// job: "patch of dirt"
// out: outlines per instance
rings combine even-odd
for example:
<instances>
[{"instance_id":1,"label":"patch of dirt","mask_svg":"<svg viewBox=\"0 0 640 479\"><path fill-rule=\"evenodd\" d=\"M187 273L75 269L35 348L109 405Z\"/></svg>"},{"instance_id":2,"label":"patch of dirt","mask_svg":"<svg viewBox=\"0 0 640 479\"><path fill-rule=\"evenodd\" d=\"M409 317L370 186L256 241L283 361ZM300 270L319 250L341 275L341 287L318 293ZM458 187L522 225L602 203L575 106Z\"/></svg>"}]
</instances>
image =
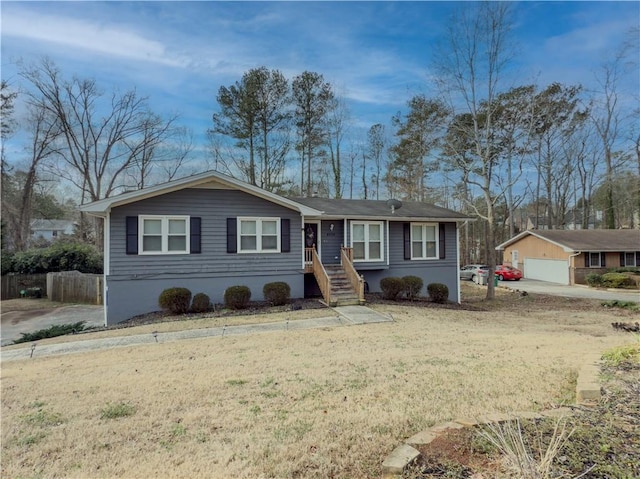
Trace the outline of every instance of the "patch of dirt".
<instances>
[{"instance_id":1,"label":"patch of dirt","mask_svg":"<svg viewBox=\"0 0 640 479\"><path fill-rule=\"evenodd\" d=\"M476 438L476 431L470 428L445 430L431 443L420 448L421 456L419 463L413 467L412 475L404 477L427 478L472 478L476 479L493 477L499 472L500 466L499 457L494 454L488 454L480 451L475 444Z\"/></svg>"}]
</instances>

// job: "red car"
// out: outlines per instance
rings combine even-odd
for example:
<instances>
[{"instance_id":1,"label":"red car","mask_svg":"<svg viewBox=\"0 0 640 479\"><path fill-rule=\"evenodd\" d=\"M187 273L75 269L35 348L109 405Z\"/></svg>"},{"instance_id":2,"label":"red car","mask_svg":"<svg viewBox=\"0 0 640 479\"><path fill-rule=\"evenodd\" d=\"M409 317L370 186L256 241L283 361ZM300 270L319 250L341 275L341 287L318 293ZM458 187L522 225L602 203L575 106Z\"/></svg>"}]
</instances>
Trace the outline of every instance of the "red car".
<instances>
[{"instance_id":1,"label":"red car","mask_svg":"<svg viewBox=\"0 0 640 479\"><path fill-rule=\"evenodd\" d=\"M522 272L519 270L510 266L502 265L496 266L495 274L500 281L506 280L510 280L519 281L523 276Z\"/></svg>"}]
</instances>

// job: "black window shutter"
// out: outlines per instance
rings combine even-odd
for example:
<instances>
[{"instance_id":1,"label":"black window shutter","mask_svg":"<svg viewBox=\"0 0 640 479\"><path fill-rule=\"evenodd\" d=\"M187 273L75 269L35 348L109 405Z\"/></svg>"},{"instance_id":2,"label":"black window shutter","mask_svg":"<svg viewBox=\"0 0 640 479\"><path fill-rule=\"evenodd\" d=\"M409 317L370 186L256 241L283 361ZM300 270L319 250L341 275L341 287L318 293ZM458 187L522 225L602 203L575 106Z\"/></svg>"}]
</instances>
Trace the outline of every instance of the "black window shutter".
<instances>
[{"instance_id":1,"label":"black window shutter","mask_svg":"<svg viewBox=\"0 0 640 479\"><path fill-rule=\"evenodd\" d=\"M587 252L583 255L585 255L585 260L584 258L585 266L586 268L590 267L590 254L591 253Z\"/></svg>"},{"instance_id":2,"label":"black window shutter","mask_svg":"<svg viewBox=\"0 0 640 479\"><path fill-rule=\"evenodd\" d=\"M126 255L138 255L138 216L126 216Z\"/></svg>"},{"instance_id":3,"label":"black window shutter","mask_svg":"<svg viewBox=\"0 0 640 479\"><path fill-rule=\"evenodd\" d=\"M201 254L201 217L190 217L190 254Z\"/></svg>"},{"instance_id":4,"label":"black window shutter","mask_svg":"<svg viewBox=\"0 0 640 479\"><path fill-rule=\"evenodd\" d=\"M636 252L635 255L635 264L636 266L640 266L640 252Z\"/></svg>"},{"instance_id":5,"label":"black window shutter","mask_svg":"<svg viewBox=\"0 0 640 479\"><path fill-rule=\"evenodd\" d=\"M411 258L411 240L410 227L410 223L404 223L403 225L404 239L404 259L406 260L410 260Z\"/></svg>"},{"instance_id":6,"label":"black window shutter","mask_svg":"<svg viewBox=\"0 0 640 479\"><path fill-rule=\"evenodd\" d=\"M622 252L620 254L620 264L618 264L622 267L625 266L625 254L626 253Z\"/></svg>"},{"instance_id":7,"label":"black window shutter","mask_svg":"<svg viewBox=\"0 0 640 479\"><path fill-rule=\"evenodd\" d=\"M606 253L602 252L600 253L601 263L601 267L606 267Z\"/></svg>"},{"instance_id":8,"label":"black window shutter","mask_svg":"<svg viewBox=\"0 0 640 479\"><path fill-rule=\"evenodd\" d=\"M290 252L290 219L281 219L281 252Z\"/></svg>"},{"instance_id":9,"label":"black window shutter","mask_svg":"<svg viewBox=\"0 0 640 479\"><path fill-rule=\"evenodd\" d=\"M237 222L236 218L227 218L227 253L237 253Z\"/></svg>"},{"instance_id":10,"label":"black window shutter","mask_svg":"<svg viewBox=\"0 0 640 479\"><path fill-rule=\"evenodd\" d=\"M446 257L446 241L445 230L446 224L444 223L440 223L439 226L439 258L441 259L445 259Z\"/></svg>"}]
</instances>

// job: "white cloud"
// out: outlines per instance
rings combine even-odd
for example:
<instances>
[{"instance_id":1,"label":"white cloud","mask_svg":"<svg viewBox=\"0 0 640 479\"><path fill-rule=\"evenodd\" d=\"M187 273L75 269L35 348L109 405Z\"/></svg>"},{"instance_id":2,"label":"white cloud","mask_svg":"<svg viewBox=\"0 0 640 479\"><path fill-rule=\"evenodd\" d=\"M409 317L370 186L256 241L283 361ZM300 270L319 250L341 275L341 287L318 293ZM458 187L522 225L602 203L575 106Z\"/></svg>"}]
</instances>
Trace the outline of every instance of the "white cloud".
<instances>
[{"instance_id":1,"label":"white cloud","mask_svg":"<svg viewBox=\"0 0 640 479\"><path fill-rule=\"evenodd\" d=\"M23 9L4 9L3 13L2 30L3 37L13 37L25 40L31 40L56 44L74 49L83 50L118 58L149 62L176 67L184 67L190 63L187 58L171 54L162 43L147 38L118 26L103 25L95 21L81 20L65 17L40 13L36 14Z\"/></svg>"}]
</instances>

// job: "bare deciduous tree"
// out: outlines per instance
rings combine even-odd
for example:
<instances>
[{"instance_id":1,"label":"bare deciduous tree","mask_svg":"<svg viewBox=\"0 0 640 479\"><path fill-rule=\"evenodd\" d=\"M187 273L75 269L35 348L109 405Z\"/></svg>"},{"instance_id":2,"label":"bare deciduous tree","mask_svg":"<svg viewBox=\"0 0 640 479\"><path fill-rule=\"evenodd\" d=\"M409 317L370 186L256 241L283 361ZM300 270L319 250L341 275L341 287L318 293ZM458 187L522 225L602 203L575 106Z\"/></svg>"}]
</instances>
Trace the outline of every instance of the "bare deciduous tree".
<instances>
[{"instance_id":1,"label":"bare deciduous tree","mask_svg":"<svg viewBox=\"0 0 640 479\"><path fill-rule=\"evenodd\" d=\"M53 166L59 176L69 181L80 189L83 201L94 201L108 197L123 186L125 173L145 149L151 149L163 140L163 134L174 120L163 121L149 111L146 97L141 97L133 90L124 93L114 92L107 99L94 80L76 78L65 80L54 63L44 58L40 63L31 66L21 65L20 75L32 85L27 94L34 105L55 119L63 145L58 150L60 162ZM96 244L102 244L102 230L96 227Z\"/></svg>"},{"instance_id":2,"label":"bare deciduous tree","mask_svg":"<svg viewBox=\"0 0 640 479\"><path fill-rule=\"evenodd\" d=\"M435 66L438 76L438 83L443 93L449 100L453 111L460 110L466 115L467 121L458 121L459 133L467 139L472 150L466 154L454 154L450 157L466 182L478 188L482 195L486 209L482 215L487 223L486 237L489 269L489 278L493 277L496 263L495 242L496 215L495 206L500 196L494 191L496 156L495 100L499 92L503 71L510 58L509 34L511 29L510 4L498 2L483 2L470 7L466 5L451 20L443 47L437 54ZM495 298L495 286L490 280L487 292L487 299ZM454 153L457 145L450 145Z\"/></svg>"}]
</instances>

